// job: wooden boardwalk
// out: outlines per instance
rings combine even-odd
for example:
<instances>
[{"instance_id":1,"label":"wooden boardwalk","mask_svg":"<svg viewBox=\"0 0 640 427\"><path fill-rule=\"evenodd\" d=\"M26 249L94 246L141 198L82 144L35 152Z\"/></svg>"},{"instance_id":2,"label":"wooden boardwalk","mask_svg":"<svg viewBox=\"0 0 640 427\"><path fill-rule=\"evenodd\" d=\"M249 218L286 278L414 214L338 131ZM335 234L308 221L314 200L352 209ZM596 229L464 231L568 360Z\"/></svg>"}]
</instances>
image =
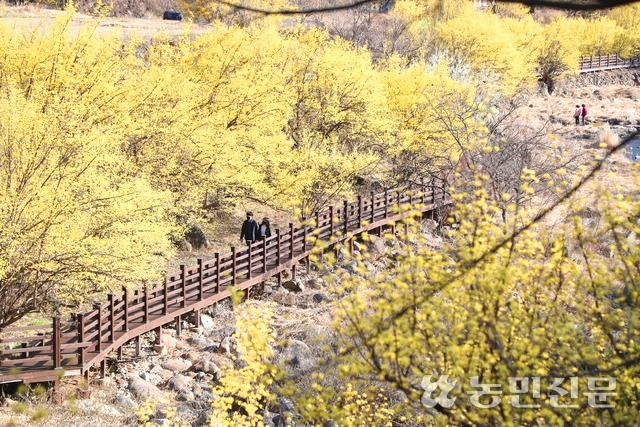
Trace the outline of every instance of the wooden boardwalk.
<instances>
[{"instance_id":1,"label":"wooden boardwalk","mask_svg":"<svg viewBox=\"0 0 640 427\"><path fill-rule=\"evenodd\" d=\"M626 68L633 68L640 67L640 57L637 57L629 59L621 59L618 54L609 54L605 55L591 56L585 57L581 57L579 61L579 73L585 73L610 70Z\"/></svg>"},{"instance_id":2,"label":"wooden boardwalk","mask_svg":"<svg viewBox=\"0 0 640 427\"><path fill-rule=\"evenodd\" d=\"M295 228L291 222L287 231L276 230L275 234L240 250L233 248L230 254L222 255L218 253L210 260L199 259L194 266L180 266L180 271L168 274L163 285L151 288L124 289L121 293L108 295L108 300L91 311L75 315L73 321L63 322L56 316L49 325L0 328L0 383L56 381L65 375L89 375L90 369L99 367L104 376L107 356L114 351L121 359L124 345L133 340L135 344L136 354L140 355L141 335L155 329L159 338L162 326L174 322L179 335L183 316L193 315L195 325L199 326L199 311L230 297L230 285L243 290L248 298L253 288L275 275L280 282L284 270L291 269L294 277L300 261L304 259L307 272L310 266L309 257L317 242L323 242L329 248L339 243L352 242L355 236L368 232L381 232L382 228L415 214L431 214L451 203L446 195L446 183L436 180L400 190L387 191L358 199L316 214Z\"/></svg>"}]
</instances>

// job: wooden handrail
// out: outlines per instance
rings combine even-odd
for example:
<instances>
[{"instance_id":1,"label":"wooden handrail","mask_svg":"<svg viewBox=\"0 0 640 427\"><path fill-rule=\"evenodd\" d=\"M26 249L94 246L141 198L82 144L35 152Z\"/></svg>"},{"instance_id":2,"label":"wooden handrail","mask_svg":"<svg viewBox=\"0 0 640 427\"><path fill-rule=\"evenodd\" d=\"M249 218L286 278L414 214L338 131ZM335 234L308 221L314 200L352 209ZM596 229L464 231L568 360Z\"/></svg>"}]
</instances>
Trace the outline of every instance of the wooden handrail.
<instances>
[{"instance_id":1,"label":"wooden handrail","mask_svg":"<svg viewBox=\"0 0 640 427\"><path fill-rule=\"evenodd\" d=\"M197 264L192 266L181 265L179 271L167 273L163 282L158 286L123 290L117 294L109 294L108 301L97 306L93 310L77 315L75 322L63 323L55 316L51 324L25 327L12 327L0 329L0 334L44 330L45 334L0 338L0 384L6 378L27 380L38 372L69 366L74 366L85 372L91 367L103 361L110 351L121 348L124 343L154 328L179 320L182 314L202 308L227 298L231 295L224 287L230 285L237 285L248 293L250 288L287 268L295 268L298 261L310 254L315 239L323 240L332 245L349 238L349 233L359 233L372 230L391 221L399 220L407 215L405 207L417 205L422 212L428 212L450 202L446 200L445 181L440 185L433 179L428 186L422 181L418 184L414 183L410 189L389 191L364 197L359 195L355 202L344 201L338 209L331 205L325 212L316 212L310 222L305 218L298 228L292 222L284 231L277 229L271 237L262 239L247 247L232 247L231 253L223 256L217 252L211 260L198 259ZM7 366L30 368L10 375ZM14 348L1 348L4 344L18 345ZM67 327L73 327L71 332L61 332Z\"/></svg>"}]
</instances>

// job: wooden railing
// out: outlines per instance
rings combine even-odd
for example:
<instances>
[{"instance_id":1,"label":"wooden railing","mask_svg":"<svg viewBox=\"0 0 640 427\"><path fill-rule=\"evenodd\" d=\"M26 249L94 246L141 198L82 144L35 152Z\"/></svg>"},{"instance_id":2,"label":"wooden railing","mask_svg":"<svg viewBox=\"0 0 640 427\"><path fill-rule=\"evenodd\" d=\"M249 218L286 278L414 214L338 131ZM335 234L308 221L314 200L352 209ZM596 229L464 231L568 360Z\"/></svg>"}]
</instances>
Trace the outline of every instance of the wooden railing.
<instances>
[{"instance_id":1,"label":"wooden railing","mask_svg":"<svg viewBox=\"0 0 640 427\"><path fill-rule=\"evenodd\" d=\"M608 54L604 55L583 57L579 59L579 71L582 72L601 71L622 68L627 68L640 67L640 57L628 59L623 59L617 54Z\"/></svg>"},{"instance_id":2,"label":"wooden railing","mask_svg":"<svg viewBox=\"0 0 640 427\"><path fill-rule=\"evenodd\" d=\"M180 265L180 270L167 275L161 286L151 288L123 289L121 293L108 295L108 300L88 312L75 315L73 321L63 322L56 316L48 325L0 328L0 383L15 381L48 381L63 375L87 373L90 368L100 365L104 374L106 355L115 350L122 357L122 346L131 339L136 339L136 353L140 353L140 335L156 328L160 334L162 326L175 322L178 335L181 327L181 316L195 314L195 322L199 327L199 310L230 297L229 287L233 285L249 294L251 288L274 276L280 281L282 271L291 268L294 277L299 261L306 258L306 267L309 271L309 256L317 240L333 245L347 240L360 233L375 230L410 215L409 206L414 212L431 212L448 203L445 182L432 180L429 184L422 183L400 191L389 191L364 197L360 196L352 203L345 202L339 207L332 206L325 212L317 213L297 228L292 222L285 231L276 230L274 235L239 250L233 246L230 254L222 255L217 252L211 260L198 259L197 264L192 266Z\"/></svg>"}]
</instances>

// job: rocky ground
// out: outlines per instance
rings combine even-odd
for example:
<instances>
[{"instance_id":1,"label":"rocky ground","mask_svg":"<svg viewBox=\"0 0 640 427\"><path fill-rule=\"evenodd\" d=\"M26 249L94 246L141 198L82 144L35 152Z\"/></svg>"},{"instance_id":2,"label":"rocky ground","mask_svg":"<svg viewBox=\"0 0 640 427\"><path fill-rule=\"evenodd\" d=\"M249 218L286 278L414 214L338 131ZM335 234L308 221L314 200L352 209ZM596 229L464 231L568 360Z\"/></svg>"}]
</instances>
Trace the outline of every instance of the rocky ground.
<instances>
[{"instance_id":1,"label":"rocky ground","mask_svg":"<svg viewBox=\"0 0 640 427\"><path fill-rule=\"evenodd\" d=\"M233 311L230 304L219 304L201 315L199 328L184 320L182 336L177 338L175 330L170 327L163 329L160 345L154 331L144 336L142 357L136 358L132 347L125 349L123 360L109 359L108 375L99 379L95 373L88 385L80 377L63 379L61 394L65 401L56 405L47 402L47 395L22 397L16 396L5 397L0 408L0 425L94 426L137 425L136 411L148 401L161 402L151 417L151 424L164 425L167 421L167 407L176 410L176 418L192 426L205 425L210 412L210 401L217 398L212 389L221 369L235 365L233 356L237 355ZM280 287L271 279L257 298L257 303L274 307L276 333L275 362L286 368L288 376L304 383L324 355L323 345L331 341L331 306L336 297L327 282L339 285L342 274L355 274L356 262L341 255L337 264L319 271L313 267L311 274L293 278L287 276ZM366 249L356 242L356 251L367 250L373 257L365 263L369 275L374 275L386 267L385 252L391 255L404 244L399 241L374 237ZM279 420L288 417L295 419L294 402L283 396L277 398L277 404L263 414L266 426L279 426ZM428 242L435 246L441 245L442 239L434 234L436 221L424 220L423 231Z\"/></svg>"}]
</instances>

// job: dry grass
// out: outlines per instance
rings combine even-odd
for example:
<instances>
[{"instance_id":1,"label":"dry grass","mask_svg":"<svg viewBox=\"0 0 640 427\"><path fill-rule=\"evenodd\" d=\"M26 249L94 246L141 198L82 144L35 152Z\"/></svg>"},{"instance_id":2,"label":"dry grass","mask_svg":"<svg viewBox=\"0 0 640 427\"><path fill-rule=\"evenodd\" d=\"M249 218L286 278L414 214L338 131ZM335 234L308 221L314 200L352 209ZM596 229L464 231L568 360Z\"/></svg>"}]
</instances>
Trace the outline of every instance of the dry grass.
<instances>
[{"instance_id":1,"label":"dry grass","mask_svg":"<svg viewBox=\"0 0 640 427\"><path fill-rule=\"evenodd\" d=\"M210 25L191 24L186 21L169 21L163 20L159 17L151 17L144 19L129 17L112 17L98 18L88 15L76 13L72 22L72 28L77 29L82 26L98 21L97 36L110 34L117 30L121 32L123 36L137 35L146 38L151 37L162 32L171 36L178 36L187 32L192 35L203 34L210 30ZM59 10L40 8L34 5L29 5L22 7L4 6L0 2L0 24L10 27L15 27L27 30L39 28L45 29L50 26L57 17L65 13Z\"/></svg>"}]
</instances>

